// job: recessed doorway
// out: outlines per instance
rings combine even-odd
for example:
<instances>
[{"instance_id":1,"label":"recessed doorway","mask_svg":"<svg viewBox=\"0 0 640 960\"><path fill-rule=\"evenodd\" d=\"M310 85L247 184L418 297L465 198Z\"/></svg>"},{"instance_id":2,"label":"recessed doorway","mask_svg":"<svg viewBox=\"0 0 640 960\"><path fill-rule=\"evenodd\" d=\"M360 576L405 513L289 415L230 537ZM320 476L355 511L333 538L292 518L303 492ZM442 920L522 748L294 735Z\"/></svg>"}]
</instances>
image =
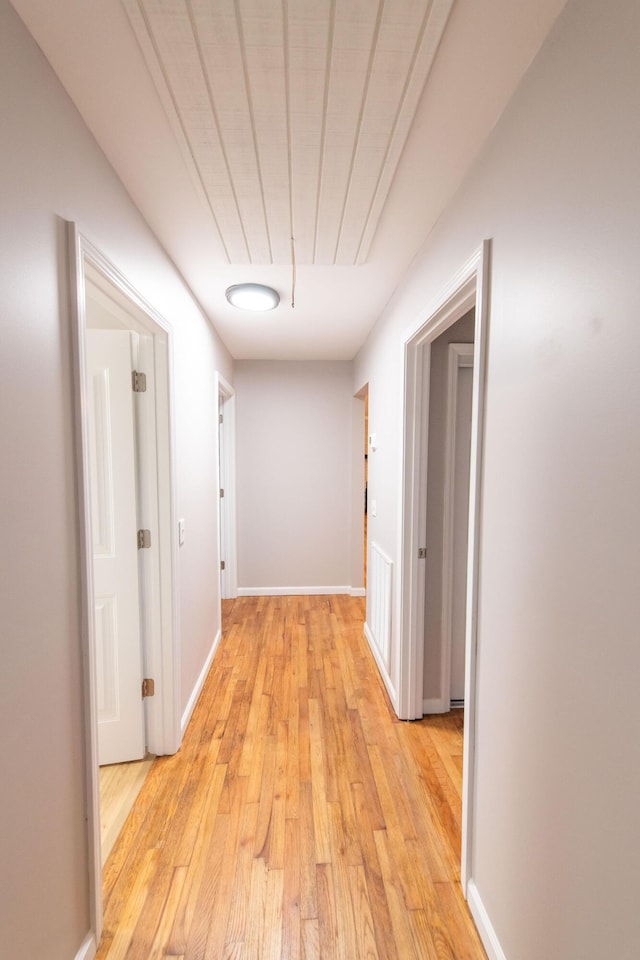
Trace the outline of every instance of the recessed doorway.
<instances>
[{"instance_id":1,"label":"recessed doorway","mask_svg":"<svg viewBox=\"0 0 640 960\"><path fill-rule=\"evenodd\" d=\"M369 385L365 384L354 396L354 431L353 474L356 486L353 492L353 545L357 553L361 548L361 578L362 588L359 589L358 594L366 595L368 550L368 524L369 506L368 499L369 471L368 446L369 396ZM358 561L353 569L359 579Z\"/></svg>"},{"instance_id":2,"label":"recessed doorway","mask_svg":"<svg viewBox=\"0 0 640 960\"><path fill-rule=\"evenodd\" d=\"M99 779L100 723L114 724L120 720L119 692L113 687L119 680L118 624L119 596L110 604L111 586L96 576L96 556L106 560L113 554L116 494L114 480L122 471L116 450L120 431L111 421L110 394L116 392L130 422L131 463L123 496L133 505L126 520L124 539L134 545L135 558L126 578L138 591L130 623L137 618L139 630L127 634L135 651L133 674L126 676L134 693L133 723L138 730L134 756L174 753L180 746L182 736L179 708L179 658L176 610L175 464L173 454L171 403L171 329L107 259L69 223L69 242L74 284L75 412L79 510L85 717L87 752L87 817L90 864L89 887L92 929L98 940L102 929L102 854ZM91 339L118 341L115 364L129 367L116 383L101 343L94 370ZM134 395L142 391L143 371L147 376L147 400L136 417L133 413ZM110 762L131 757L117 751L101 758ZM101 456L96 457L96 444L102 444Z\"/></svg>"},{"instance_id":3,"label":"recessed doorway","mask_svg":"<svg viewBox=\"0 0 640 960\"><path fill-rule=\"evenodd\" d=\"M464 702L464 687L467 562L472 401L472 389L475 313L474 308L452 324L431 343L429 363L426 507L423 697L423 714L448 712L452 705L462 706Z\"/></svg>"},{"instance_id":4,"label":"recessed doorway","mask_svg":"<svg viewBox=\"0 0 640 960\"><path fill-rule=\"evenodd\" d=\"M426 579L425 571L428 500L429 388L431 349L437 337L474 309L474 350L468 509L468 526L465 629L465 647L463 791L461 882L465 895L473 877L472 848L476 714L476 670L478 651L478 599L483 435L484 429L486 344L488 323L490 242L486 240L448 285L440 299L404 343L403 488L401 576L398 682L398 714L401 719L422 719L424 706L424 638Z\"/></svg>"}]
</instances>

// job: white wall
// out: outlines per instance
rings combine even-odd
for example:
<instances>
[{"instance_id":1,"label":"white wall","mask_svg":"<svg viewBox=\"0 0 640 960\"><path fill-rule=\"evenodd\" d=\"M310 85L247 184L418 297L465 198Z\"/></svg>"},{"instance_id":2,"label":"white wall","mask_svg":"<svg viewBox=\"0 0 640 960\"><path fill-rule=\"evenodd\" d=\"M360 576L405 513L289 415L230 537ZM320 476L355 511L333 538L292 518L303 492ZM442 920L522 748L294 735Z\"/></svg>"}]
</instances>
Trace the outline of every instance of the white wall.
<instances>
[{"instance_id":1,"label":"white wall","mask_svg":"<svg viewBox=\"0 0 640 960\"><path fill-rule=\"evenodd\" d=\"M220 596L217 463L218 405L216 369L231 383L233 375L230 359L206 322L193 310L192 323L186 324L186 310L176 317L175 360L175 388L178 417L177 431L178 487L178 516L185 520L185 541L180 550L180 625L182 649L182 710L186 706L217 633L221 629L219 600Z\"/></svg>"},{"instance_id":2,"label":"white wall","mask_svg":"<svg viewBox=\"0 0 640 960\"><path fill-rule=\"evenodd\" d=\"M238 361L235 368L238 555L238 583L240 591L286 589L349 587L351 575L352 413L351 363L334 362Z\"/></svg>"},{"instance_id":3,"label":"white wall","mask_svg":"<svg viewBox=\"0 0 640 960\"><path fill-rule=\"evenodd\" d=\"M640 140L638 118L640 91L640 7L635 0L570 1L455 201L443 217L355 363L354 385L369 380L371 423L382 441L371 461L370 495L378 500L375 538L394 559L399 560L400 467L402 336L419 325L447 283L485 237L493 237L479 615L478 740L472 874L506 960L633 960L640 937L638 898L640 764L637 686L640 675L640 507L640 380L638 376L640 279Z\"/></svg>"},{"instance_id":4,"label":"white wall","mask_svg":"<svg viewBox=\"0 0 640 960\"><path fill-rule=\"evenodd\" d=\"M187 540L180 554L180 578L183 704L201 668L218 627L216 500L209 495L214 482L216 420L215 367L231 380L231 359L204 320L174 268L150 233L7 0L0 0L0 76L2 212L0 216L0 412L1 634L0 705L2 776L0 795L0 952L5 956L72 960L89 929L88 873L84 801L83 734L76 500L72 421L71 323L64 219L76 220L84 233L116 266L175 328L176 432L178 463L178 509L187 522Z\"/></svg>"}]
</instances>

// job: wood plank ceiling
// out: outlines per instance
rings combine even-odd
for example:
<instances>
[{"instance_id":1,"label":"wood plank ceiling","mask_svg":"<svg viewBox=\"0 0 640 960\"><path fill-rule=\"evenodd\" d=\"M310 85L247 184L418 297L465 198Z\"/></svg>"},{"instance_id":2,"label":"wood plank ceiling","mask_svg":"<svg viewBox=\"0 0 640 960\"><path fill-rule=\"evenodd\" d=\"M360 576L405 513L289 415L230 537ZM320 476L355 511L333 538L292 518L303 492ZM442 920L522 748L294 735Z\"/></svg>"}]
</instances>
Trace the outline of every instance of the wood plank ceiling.
<instances>
[{"instance_id":1,"label":"wood plank ceiling","mask_svg":"<svg viewBox=\"0 0 640 960\"><path fill-rule=\"evenodd\" d=\"M213 220L230 263L351 265L365 263L399 160L454 0L123 0L130 19L196 187Z\"/></svg>"}]
</instances>

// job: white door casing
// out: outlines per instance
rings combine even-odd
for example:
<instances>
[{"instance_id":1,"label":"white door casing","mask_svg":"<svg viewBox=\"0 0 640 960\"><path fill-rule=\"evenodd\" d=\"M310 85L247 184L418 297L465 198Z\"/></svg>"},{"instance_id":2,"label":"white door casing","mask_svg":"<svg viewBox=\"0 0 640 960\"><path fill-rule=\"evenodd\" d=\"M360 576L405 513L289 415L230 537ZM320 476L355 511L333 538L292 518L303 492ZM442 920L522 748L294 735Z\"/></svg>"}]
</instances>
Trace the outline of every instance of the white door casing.
<instances>
[{"instance_id":1,"label":"white door casing","mask_svg":"<svg viewBox=\"0 0 640 960\"><path fill-rule=\"evenodd\" d=\"M218 372L217 376L219 425L218 433L219 560L224 562L224 569L220 569L220 599L231 599L237 597L237 568L235 502L235 394L232 386ZM224 490L224 496L219 496L220 490Z\"/></svg>"},{"instance_id":2,"label":"white door casing","mask_svg":"<svg viewBox=\"0 0 640 960\"><path fill-rule=\"evenodd\" d=\"M227 564L229 560L227 551L226 513L224 504L226 467L225 452L224 406L226 397L219 391L218 396L218 472L219 494L219 522L220 566L220 597L225 600L228 596L228 575Z\"/></svg>"},{"instance_id":3,"label":"white door casing","mask_svg":"<svg viewBox=\"0 0 640 960\"><path fill-rule=\"evenodd\" d=\"M131 383L131 334L124 330L86 330L86 352L91 474L91 518L92 524L99 763L106 764L142 759L145 752L144 719L141 691L142 677L139 582L138 577L135 435L133 394Z\"/></svg>"},{"instance_id":4,"label":"white door casing","mask_svg":"<svg viewBox=\"0 0 640 960\"><path fill-rule=\"evenodd\" d=\"M92 927L86 941L95 953L103 927L98 752L98 720L96 670L90 452L86 352L88 325L87 297L90 286L106 298L105 305L121 319L115 326L138 334L139 361L152 377L146 416L139 410L137 421L145 440L137 449L145 461L144 476L149 479L140 492L143 525L151 528L156 549L140 552L151 555L139 567L148 630L146 656L156 687L156 695L145 701L147 747L154 754L173 754L180 746L182 736L180 698L180 664L176 484L176 462L174 445L172 328L120 272L91 242L81 235L74 223L68 223L73 323L74 416L78 496L79 560L86 760L86 811L89 858L88 889Z\"/></svg>"},{"instance_id":5,"label":"white door casing","mask_svg":"<svg viewBox=\"0 0 640 960\"><path fill-rule=\"evenodd\" d=\"M465 721L464 725L461 884L465 897L473 875L473 809L475 793L476 677L478 654L479 561L481 540L481 512L486 363L489 307L490 241L485 240L417 323L403 337L404 400L403 415L402 492L400 507L401 551L400 595L398 599L398 643L396 649L397 696L395 702L399 719L414 719L422 716L425 582L419 548L424 542L426 527L426 499L429 367L430 345L442 332L475 307L474 358L470 467L465 658Z\"/></svg>"},{"instance_id":6,"label":"white door casing","mask_svg":"<svg viewBox=\"0 0 640 960\"><path fill-rule=\"evenodd\" d=\"M450 703L464 700L468 532L472 397L473 345L451 343L448 350L447 405L444 505L443 516L442 623L442 648L441 653L443 668L441 696Z\"/></svg>"}]
</instances>

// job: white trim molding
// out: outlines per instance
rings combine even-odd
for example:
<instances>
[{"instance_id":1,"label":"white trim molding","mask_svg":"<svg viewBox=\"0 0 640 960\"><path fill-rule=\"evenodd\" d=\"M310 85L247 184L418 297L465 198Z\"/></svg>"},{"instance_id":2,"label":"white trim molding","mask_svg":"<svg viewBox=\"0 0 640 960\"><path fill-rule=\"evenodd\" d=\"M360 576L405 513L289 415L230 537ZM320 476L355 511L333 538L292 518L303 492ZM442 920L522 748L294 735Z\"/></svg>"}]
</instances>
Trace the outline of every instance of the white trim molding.
<instances>
[{"instance_id":1,"label":"white trim molding","mask_svg":"<svg viewBox=\"0 0 640 960\"><path fill-rule=\"evenodd\" d=\"M92 931L90 935L98 944L102 930L103 920L98 761L96 656L94 618L93 553L91 527L89 432L86 383L86 286L87 280L120 304L127 315L132 329L149 335L154 339L156 421L157 525L159 549L156 590L159 606L146 653L153 664L158 691L163 691L146 710L148 748L155 753L173 753L179 748L181 740L180 715L180 664L177 578L176 469L173 439L175 435L172 396L172 329L110 261L79 232L75 223L67 223L73 339L74 422L78 498L79 560L86 764L85 773L89 868L89 895Z\"/></svg>"},{"instance_id":2,"label":"white trim molding","mask_svg":"<svg viewBox=\"0 0 640 960\"><path fill-rule=\"evenodd\" d=\"M468 905L489 960L506 960L506 956L501 946L491 921L482 901L474 880L469 880L466 894Z\"/></svg>"},{"instance_id":3,"label":"white trim molding","mask_svg":"<svg viewBox=\"0 0 640 960\"><path fill-rule=\"evenodd\" d=\"M294 596L341 595L352 595L352 587L341 585L339 586L306 586L284 587L239 587L236 594L240 597L259 596Z\"/></svg>"},{"instance_id":4,"label":"white trim molding","mask_svg":"<svg viewBox=\"0 0 640 960\"><path fill-rule=\"evenodd\" d=\"M218 429L217 445L218 486L225 491L224 497L219 498L219 561L224 560L225 566L220 575L220 599L232 599L238 595L237 582L237 537L236 514L236 458L235 435L235 394L233 386L217 371L216 376L218 404L218 415L224 418Z\"/></svg>"},{"instance_id":5,"label":"white trim molding","mask_svg":"<svg viewBox=\"0 0 640 960\"><path fill-rule=\"evenodd\" d=\"M197 679L182 716L181 723L182 733L183 735L189 722L205 682L221 639L221 629L218 629L214 640L201 671Z\"/></svg>"},{"instance_id":6,"label":"white trim molding","mask_svg":"<svg viewBox=\"0 0 640 960\"><path fill-rule=\"evenodd\" d=\"M448 699L440 697L441 698L429 698L423 699L423 703L422 710L424 715L439 714L443 714L449 712L450 708L450 703Z\"/></svg>"},{"instance_id":7,"label":"white trim molding","mask_svg":"<svg viewBox=\"0 0 640 960\"><path fill-rule=\"evenodd\" d=\"M74 959L75 960L94 960L97 952L96 940L94 935L91 931L86 937L79 949Z\"/></svg>"},{"instance_id":8,"label":"white trim molding","mask_svg":"<svg viewBox=\"0 0 640 960\"><path fill-rule=\"evenodd\" d=\"M367 622L364 622L364 633L379 670L382 679L394 709L397 714L397 691L393 684L387 667L380 654L372 632Z\"/></svg>"},{"instance_id":9,"label":"white trim molding","mask_svg":"<svg viewBox=\"0 0 640 960\"><path fill-rule=\"evenodd\" d=\"M366 597L367 593L366 588L362 587L351 587L349 590L350 596L355 597Z\"/></svg>"},{"instance_id":10,"label":"white trim molding","mask_svg":"<svg viewBox=\"0 0 640 960\"><path fill-rule=\"evenodd\" d=\"M479 560L481 533L482 453L483 446L486 351L488 327L488 287L490 263L490 243L487 239L478 249L447 286L441 296L413 325L403 339L404 390L403 437L400 518L401 543L400 610L398 657L398 716L402 719L421 718L424 707L423 685L425 602L424 565L418 551L426 542L428 424L429 379L431 344L437 337L471 309L475 309L473 394L472 410L465 660L465 703L461 883L464 894L472 874L471 852L472 846L476 719L476 674L478 635Z\"/></svg>"}]
</instances>

